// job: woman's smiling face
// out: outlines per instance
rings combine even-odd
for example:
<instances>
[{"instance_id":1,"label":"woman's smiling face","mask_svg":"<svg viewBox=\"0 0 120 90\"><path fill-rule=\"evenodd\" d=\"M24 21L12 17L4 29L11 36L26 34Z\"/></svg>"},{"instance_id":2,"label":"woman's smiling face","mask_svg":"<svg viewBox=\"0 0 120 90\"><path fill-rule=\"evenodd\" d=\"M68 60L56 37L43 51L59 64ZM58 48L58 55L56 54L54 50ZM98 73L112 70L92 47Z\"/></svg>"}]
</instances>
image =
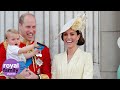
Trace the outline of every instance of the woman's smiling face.
<instances>
[{"instance_id":1,"label":"woman's smiling face","mask_svg":"<svg viewBox=\"0 0 120 90\"><path fill-rule=\"evenodd\" d=\"M68 48L71 48L76 46L78 41L80 37L81 36L76 34L78 33L76 31L72 29L68 29L67 31L63 33L63 40L65 44Z\"/></svg>"}]
</instances>

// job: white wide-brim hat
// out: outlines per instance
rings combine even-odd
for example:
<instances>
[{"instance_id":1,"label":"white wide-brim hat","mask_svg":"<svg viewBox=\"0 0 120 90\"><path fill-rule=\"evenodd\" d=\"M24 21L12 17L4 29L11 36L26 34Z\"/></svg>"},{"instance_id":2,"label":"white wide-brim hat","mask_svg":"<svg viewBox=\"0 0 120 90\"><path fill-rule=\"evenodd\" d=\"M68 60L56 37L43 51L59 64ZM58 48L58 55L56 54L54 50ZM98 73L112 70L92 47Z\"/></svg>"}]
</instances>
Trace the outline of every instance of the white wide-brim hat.
<instances>
[{"instance_id":1,"label":"white wide-brim hat","mask_svg":"<svg viewBox=\"0 0 120 90\"><path fill-rule=\"evenodd\" d=\"M63 27L58 35L58 36L62 34L64 32L71 28L72 29L76 31L77 30L81 31L85 29L86 25L86 15L84 14L80 15L79 15L75 18L68 21Z\"/></svg>"}]
</instances>

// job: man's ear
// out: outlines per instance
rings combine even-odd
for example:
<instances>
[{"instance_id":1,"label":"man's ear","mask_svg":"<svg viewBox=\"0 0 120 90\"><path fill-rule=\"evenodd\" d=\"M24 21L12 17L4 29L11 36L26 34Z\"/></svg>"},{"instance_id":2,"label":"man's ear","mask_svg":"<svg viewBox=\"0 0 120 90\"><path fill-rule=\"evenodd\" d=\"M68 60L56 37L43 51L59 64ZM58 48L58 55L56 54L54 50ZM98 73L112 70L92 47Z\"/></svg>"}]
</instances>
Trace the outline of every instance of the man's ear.
<instances>
[{"instance_id":1,"label":"man's ear","mask_svg":"<svg viewBox=\"0 0 120 90\"><path fill-rule=\"evenodd\" d=\"M22 24L21 23L18 24L19 26L20 29L22 26Z\"/></svg>"},{"instance_id":2,"label":"man's ear","mask_svg":"<svg viewBox=\"0 0 120 90\"><path fill-rule=\"evenodd\" d=\"M18 26L19 33L20 33L22 25L19 23Z\"/></svg>"},{"instance_id":3,"label":"man's ear","mask_svg":"<svg viewBox=\"0 0 120 90\"><path fill-rule=\"evenodd\" d=\"M8 39L5 39L6 42L8 42Z\"/></svg>"}]
</instances>

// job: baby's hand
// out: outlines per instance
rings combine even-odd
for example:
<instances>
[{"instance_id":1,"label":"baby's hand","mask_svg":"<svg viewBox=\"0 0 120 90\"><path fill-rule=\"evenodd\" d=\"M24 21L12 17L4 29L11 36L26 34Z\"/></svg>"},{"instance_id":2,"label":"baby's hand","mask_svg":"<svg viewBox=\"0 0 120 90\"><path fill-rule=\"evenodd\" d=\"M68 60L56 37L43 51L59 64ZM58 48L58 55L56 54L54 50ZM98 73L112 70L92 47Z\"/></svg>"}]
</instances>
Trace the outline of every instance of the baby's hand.
<instances>
[{"instance_id":1,"label":"baby's hand","mask_svg":"<svg viewBox=\"0 0 120 90\"><path fill-rule=\"evenodd\" d=\"M18 79L38 79L38 76L30 70L27 68L25 68L20 74L15 77Z\"/></svg>"},{"instance_id":2,"label":"baby's hand","mask_svg":"<svg viewBox=\"0 0 120 90\"><path fill-rule=\"evenodd\" d=\"M34 53L35 55L40 53L40 50L36 49L35 48Z\"/></svg>"},{"instance_id":3,"label":"baby's hand","mask_svg":"<svg viewBox=\"0 0 120 90\"><path fill-rule=\"evenodd\" d=\"M37 41L34 42L34 47L37 48L41 47L37 44Z\"/></svg>"},{"instance_id":4,"label":"baby's hand","mask_svg":"<svg viewBox=\"0 0 120 90\"><path fill-rule=\"evenodd\" d=\"M34 55L36 55L38 57L42 57L41 50L35 49L34 51Z\"/></svg>"}]
</instances>

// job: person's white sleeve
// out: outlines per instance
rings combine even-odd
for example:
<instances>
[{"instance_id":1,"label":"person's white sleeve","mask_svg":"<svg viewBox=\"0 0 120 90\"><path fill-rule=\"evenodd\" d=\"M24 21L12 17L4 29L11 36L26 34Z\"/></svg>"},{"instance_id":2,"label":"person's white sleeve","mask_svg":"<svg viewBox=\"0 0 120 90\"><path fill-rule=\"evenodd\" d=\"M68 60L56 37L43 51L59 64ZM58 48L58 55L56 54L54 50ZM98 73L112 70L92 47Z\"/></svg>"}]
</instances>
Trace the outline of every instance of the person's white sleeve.
<instances>
[{"instance_id":1,"label":"person's white sleeve","mask_svg":"<svg viewBox=\"0 0 120 90\"><path fill-rule=\"evenodd\" d=\"M56 79L56 62L55 55L52 61L52 64L51 69L52 79Z\"/></svg>"},{"instance_id":2,"label":"person's white sleeve","mask_svg":"<svg viewBox=\"0 0 120 90\"><path fill-rule=\"evenodd\" d=\"M18 55L18 52L20 48L17 46L9 46L9 48L8 48L11 53L11 54Z\"/></svg>"},{"instance_id":3,"label":"person's white sleeve","mask_svg":"<svg viewBox=\"0 0 120 90\"><path fill-rule=\"evenodd\" d=\"M93 61L92 56L89 52L89 55L88 53L86 57L87 59L86 58L85 63L84 68L83 79L93 79Z\"/></svg>"}]
</instances>

